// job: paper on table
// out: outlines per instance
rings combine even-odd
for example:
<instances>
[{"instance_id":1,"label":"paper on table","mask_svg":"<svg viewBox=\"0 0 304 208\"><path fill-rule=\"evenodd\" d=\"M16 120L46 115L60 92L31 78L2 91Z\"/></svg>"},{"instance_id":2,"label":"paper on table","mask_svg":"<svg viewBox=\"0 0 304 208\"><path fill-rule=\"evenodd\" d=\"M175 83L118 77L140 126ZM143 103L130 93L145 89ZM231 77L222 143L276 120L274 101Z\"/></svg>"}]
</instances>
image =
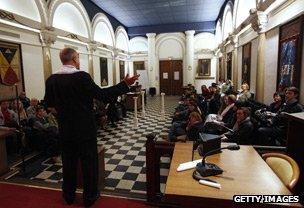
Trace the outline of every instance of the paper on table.
<instances>
[{"instance_id":1,"label":"paper on table","mask_svg":"<svg viewBox=\"0 0 304 208\"><path fill-rule=\"evenodd\" d=\"M195 168L198 163L202 161L202 159L197 159L199 160L196 160L180 164L177 169L178 173L180 171L182 171L190 169Z\"/></svg>"}]
</instances>

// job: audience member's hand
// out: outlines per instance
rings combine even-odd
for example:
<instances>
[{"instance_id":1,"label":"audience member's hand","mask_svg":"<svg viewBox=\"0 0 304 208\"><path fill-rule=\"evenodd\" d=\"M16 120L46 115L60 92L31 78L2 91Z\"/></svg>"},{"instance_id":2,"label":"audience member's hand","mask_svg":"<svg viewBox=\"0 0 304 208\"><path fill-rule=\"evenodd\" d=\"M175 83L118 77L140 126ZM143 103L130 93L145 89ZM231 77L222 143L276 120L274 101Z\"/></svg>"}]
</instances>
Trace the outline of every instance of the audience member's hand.
<instances>
[{"instance_id":1,"label":"audience member's hand","mask_svg":"<svg viewBox=\"0 0 304 208\"><path fill-rule=\"evenodd\" d=\"M129 86L135 83L136 79L137 81L140 75L139 74L134 76L130 77L128 73L125 78L124 79L124 80L128 86Z\"/></svg>"},{"instance_id":2,"label":"audience member's hand","mask_svg":"<svg viewBox=\"0 0 304 208\"><path fill-rule=\"evenodd\" d=\"M221 141L228 141L228 139L224 134L223 137L222 136Z\"/></svg>"}]
</instances>

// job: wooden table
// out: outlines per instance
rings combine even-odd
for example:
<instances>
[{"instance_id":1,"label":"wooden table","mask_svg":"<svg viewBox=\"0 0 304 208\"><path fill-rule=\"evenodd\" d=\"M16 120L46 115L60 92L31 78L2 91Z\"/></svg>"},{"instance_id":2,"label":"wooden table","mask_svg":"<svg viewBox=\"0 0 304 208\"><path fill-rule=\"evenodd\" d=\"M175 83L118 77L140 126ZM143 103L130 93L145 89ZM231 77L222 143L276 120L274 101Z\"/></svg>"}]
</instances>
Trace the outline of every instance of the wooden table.
<instances>
[{"instance_id":1,"label":"wooden table","mask_svg":"<svg viewBox=\"0 0 304 208\"><path fill-rule=\"evenodd\" d=\"M0 176L7 172L9 169L7 159L6 142L5 140L7 136L8 136L13 133L10 131L0 129Z\"/></svg>"},{"instance_id":2,"label":"wooden table","mask_svg":"<svg viewBox=\"0 0 304 208\"><path fill-rule=\"evenodd\" d=\"M290 191L286 188L280 180L270 168L257 153L252 146L241 146L240 151L235 151L223 150L221 154L218 154L207 157L207 161L216 164L224 170L223 174L219 176L213 176L209 178L220 183L222 187L221 189L200 185L197 181L192 178L193 169L181 172L175 171L180 163L191 161L192 143L176 143L168 177L166 185L164 200L170 203L176 203L182 207L216 207L220 208L227 207L253 207L252 204L237 204L232 201L234 195L252 195L256 194L261 195L291 195ZM267 204L267 207L282 207L283 204L274 205ZM301 207L301 204L284 204L286 206L290 206ZM256 206L264 207L266 204L260 204ZM195 157L197 160L200 156L196 153Z\"/></svg>"}]
</instances>

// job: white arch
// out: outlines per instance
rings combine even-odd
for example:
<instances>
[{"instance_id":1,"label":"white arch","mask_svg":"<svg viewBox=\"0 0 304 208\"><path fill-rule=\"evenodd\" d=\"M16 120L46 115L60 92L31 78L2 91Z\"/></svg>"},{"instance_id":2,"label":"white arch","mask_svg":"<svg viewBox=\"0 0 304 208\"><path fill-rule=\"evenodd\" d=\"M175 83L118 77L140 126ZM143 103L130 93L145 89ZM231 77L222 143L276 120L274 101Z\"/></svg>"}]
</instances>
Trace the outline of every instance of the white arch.
<instances>
[{"instance_id":1,"label":"white arch","mask_svg":"<svg viewBox=\"0 0 304 208\"><path fill-rule=\"evenodd\" d=\"M143 52L148 51L148 42L147 38L141 37L135 37L130 40L130 52Z\"/></svg>"},{"instance_id":2,"label":"white arch","mask_svg":"<svg viewBox=\"0 0 304 208\"><path fill-rule=\"evenodd\" d=\"M183 52L183 56L185 56L185 36L180 34L169 34L171 35L165 34L161 34L156 37L156 50L155 50L158 56L160 47L166 40L170 40L171 39L176 41L181 45Z\"/></svg>"},{"instance_id":3,"label":"white arch","mask_svg":"<svg viewBox=\"0 0 304 208\"><path fill-rule=\"evenodd\" d=\"M215 35L212 33L206 32L202 32L204 33L200 33L194 36L194 50L196 51L202 49L211 49L211 50L215 48L216 46L216 42Z\"/></svg>"},{"instance_id":4,"label":"white arch","mask_svg":"<svg viewBox=\"0 0 304 208\"><path fill-rule=\"evenodd\" d=\"M223 39L226 39L233 30L233 25L232 10L232 6L233 6L231 2L229 1L226 6L224 12L222 26L222 35Z\"/></svg>"},{"instance_id":5,"label":"white arch","mask_svg":"<svg viewBox=\"0 0 304 208\"><path fill-rule=\"evenodd\" d=\"M40 16L42 25L45 26L49 26L48 16L47 11L47 6L45 1L35 0L36 5L39 11Z\"/></svg>"},{"instance_id":6,"label":"white arch","mask_svg":"<svg viewBox=\"0 0 304 208\"><path fill-rule=\"evenodd\" d=\"M115 48L121 49L126 51L129 52L129 40L126 30L125 31L124 27L120 26L118 27L117 28L115 32Z\"/></svg>"},{"instance_id":7,"label":"white arch","mask_svg":"<svg viewBox=\"0 0 304 208\"><path fill-rule=\"evenodd\" d=\"M1 0L0 3L0 8L6 11L25 17L38 22L42 22L43 20L39 11L38 4L37 6L37 1L33 0L27 0L26 4L25 2L21 3L20 0Z\"/></svg>"},{"instance_id":8,"label":"white arch","mask_svg":"<svg viewBox=\"0 0 304 208\"><path fill-rule=\"evenodd\" d=\"M92 21L92 30L93 40L98 41L103 43L114 47L115 43L115 36L114 31L112 25L106 15L102 13L99 13L95 15ZM99 31L100 33L103 29L104 33L102 34L98 34ZM109 42L109 38L111 39ZM98 28L99 27L101 28Z\"/></svg>"},{"instance_id":9,"label":"white arch","mask_svg":"<svg viewBox=\"0 0 304 208\"><path fill-rule=\"evenodd\" d=\"M216 44L218 45L223 41L222 32L222 23L220 19L219 19L216 25L216 29L215 34Z\"/></svg>"},{"instance_id":10,"label":"white arch","mask_svg":"<svg viewBox=\"0 0 304 208\"><path fill-rule=\"evenodd\" d=\"M250 15L249 13L250 9L255 8L256 8L256 0L235 0L233 8L233 24L234 28L236 28L240 25L241 25L244 20Z\"/></svg>"},{"instance_id":11,"label":"white arch","mask_svg":"<svg viewBox=\"0 0 304 208\"><path fill-rule=\"evenodd\" d=\"M84 7L80 1L81 0L52 0L49 5L49 17L50 25L53 26L54 26L54 19L55 13L58 7L63 4L68 7L69 6L66 4L70 4L75 7L80 14L82 18L78 17L80 22L81 22L81 18L83 20L86 28L87 34L85 37L89 38L90 41L92 41L92 32L90 20L88 15ZM73 30L73 26L78 27L79 27L79 22L75 21L73 21L71 22L76 24L72 25L63 25L63 28L58 28L65 30L65 29L67 26L71 29ZM69 17L70 14L66 14L62 16L65 17ZM73 33L78 32L74 30L74 31L68 31ZM84 35L84 32L81 33L83 34L81 34L75 33L79 35ZM72 9L72 7L69 8Z\"/></svg>"}]
</instances>

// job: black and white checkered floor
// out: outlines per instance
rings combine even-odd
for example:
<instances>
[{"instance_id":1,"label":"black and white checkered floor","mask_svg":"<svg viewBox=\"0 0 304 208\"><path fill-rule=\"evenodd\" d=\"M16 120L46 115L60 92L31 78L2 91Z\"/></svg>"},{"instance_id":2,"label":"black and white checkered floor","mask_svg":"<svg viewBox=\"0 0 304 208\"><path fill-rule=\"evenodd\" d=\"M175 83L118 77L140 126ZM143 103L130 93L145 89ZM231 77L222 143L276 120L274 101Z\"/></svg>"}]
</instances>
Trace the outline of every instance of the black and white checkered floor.
<instances>
[{"instance_id":1,"label":"black and white checkered floor","mask_svg":"<svg viewBox=\"0 0 304 208\"><path fill-rule=\"evenodd\" d=\"M134 127L133 120L133 112L128 112L127 117L117 123L118 127L114 128L109 127L105 130L100 130L98 133L98 144L104 146L106 150L105 153L105 190L121 194L130 194L136 197L136 195L146 195L146 159L145 155L146 151L145 147L146 135L153 132L160 136L168 134L168 129L171 125L171 117L178 101L178 97L165 97L165 119L162 119L160 114L161 108L160 97L156 96L157 97L148 98L146 108L146 113L145 117L141 116L141 111L138 112L139 118L138 127ZM62 179L62 168L61 164L53 164L49 158L41 163L42 169L40 166L41 171L37 172L29 178L33 181L37 181L51 183L61 183ZM162 160L160 173L161 177L161 189L163 192L170 165L170 159L163 156Z\"/></svg>"}]
</instances>

